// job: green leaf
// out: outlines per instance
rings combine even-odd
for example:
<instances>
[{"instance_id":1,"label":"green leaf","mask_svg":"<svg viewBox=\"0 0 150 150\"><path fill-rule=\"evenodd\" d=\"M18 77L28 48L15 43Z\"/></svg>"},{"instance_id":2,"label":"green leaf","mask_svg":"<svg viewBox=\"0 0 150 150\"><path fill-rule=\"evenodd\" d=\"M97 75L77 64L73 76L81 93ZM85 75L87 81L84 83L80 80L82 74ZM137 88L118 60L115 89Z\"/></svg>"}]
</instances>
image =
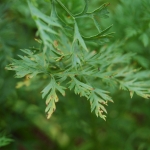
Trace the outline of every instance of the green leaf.
<instances>
[{"instance_id":1,"label":"green leaf","mask_svg":"<svg viewBox=\"0 0 150 150\"><path fill-rule=\"evenodd\" d=\"M141 42L142 41L144 46L147 47L149 43L149 36L148 38L147 34L144 33L144 35L143 33L140 37Z\"/></svg>"},{"instance_id":2,"label":"green leaf","mask_svg":"<svg viewBox=\"0 0 150 150\"><path fill-rule=\"evenodd\" d=\"M52 77L50 82L42 91L42 98L43 98L47 95L46 99L46 103L47 107L46 107L45 111L47 114L47 119L49 119L54 111L55 111L56 108L55 103L59 101L57 100L59 100L57 95L56 92L57 91L58 91L64 96L65 96L65 92L64 89L67 89L57 84L54 77Z\"/></svg>"},{"instance_id":3,"label":"green leaf","mask_svg":"<svg viewBox=\"0 0 150 150\"><path fill-rule=\"evenodd\" d=\"M49 25L58 26L56 27L61 27L60 24L59 24L52 20L52 18L51 18L48 16L47 16L41 12L35 7L34 7L32 3L28 0L28 4L32 15L34 20L37 21L38 19L38 18L45 22Z\"/></svg>"},{"instance_id":4,"label":"green leaf","mask_svg":"<svg viewBox=\"0 0 150 150\"><path fill-rule=\"evenodd\" d=\"M5 136L0 136L0 147L6 146L7 145L14 141L14 140L11 139Z\"/></svg>"},{"instance_id":5,"label":"green leaf","mask_svg":"<svg viewBox=\"0 0 150 150\"><path fill-rule=\"evenodd\" d=\"M88 51L88 50L84 41L83 38L82 38L77 25L76 21L75 20L74 29L74 39L73 43L77 42L75 41L78 40L82 47L87 51Z\"/></svg>"}]
</instances>

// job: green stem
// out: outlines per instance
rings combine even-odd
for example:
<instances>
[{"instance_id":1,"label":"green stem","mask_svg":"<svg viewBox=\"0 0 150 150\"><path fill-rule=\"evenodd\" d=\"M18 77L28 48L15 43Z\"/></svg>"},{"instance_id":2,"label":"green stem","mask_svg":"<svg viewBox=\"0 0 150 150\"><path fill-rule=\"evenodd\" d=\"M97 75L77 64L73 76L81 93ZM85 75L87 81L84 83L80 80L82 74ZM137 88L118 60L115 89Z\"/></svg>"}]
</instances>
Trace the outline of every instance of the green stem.
<instances>
[{"instance_id":1,"label":"green stem","mask_svg":"<svg viewBox=\"0 0 150 150\"><path fill-rule=\"evenodd\" d=\"M74 15L68 10L60 0L54 0L58 3L59 3L60 6L64 9L65 9L68 14L74 19Z\"/></svg>"}]
</instances>

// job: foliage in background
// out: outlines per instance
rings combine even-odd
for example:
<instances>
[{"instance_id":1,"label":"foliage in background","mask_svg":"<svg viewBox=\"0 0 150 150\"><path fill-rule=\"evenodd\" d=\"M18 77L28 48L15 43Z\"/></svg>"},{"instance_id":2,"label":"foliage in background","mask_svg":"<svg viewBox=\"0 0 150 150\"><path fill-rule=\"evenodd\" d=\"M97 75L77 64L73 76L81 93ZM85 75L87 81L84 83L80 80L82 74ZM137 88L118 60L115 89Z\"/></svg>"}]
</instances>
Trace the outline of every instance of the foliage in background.
<instances>
[{"instance_id":1,"label":"foliage in background","mask_svg":"<svg viewBox=\"0 0 150 150\"><path fill-rule=\"evenodd\" d=\"M10 144L13 140L9 138L5 135L4 136L1 132L0 134L0 147L6 146L6 145Z\"/></svg>"},{"instance_id":2,"label":"foliage in background","mask_svg":"<svg viewBox=\"0 0 150 150\"><path fill-rule=\"evenodd\" d=\"M49 79L48 75L39 75L31 79L26 76L23 81L14 79L12 76L14 74L4 70L4 67L1 67L2 72L0 73L1 89L1 93L6 96L0 97L0 102L2 107L0 115L0 124L2 129L7 129L12 135L15 142L7 146L6 149L22 149L22 148L30 150L47 148L52 149L79 149L83 150L100 149L116 150L123 149L140 149L142 150L150 148L149 142L150 136L149 123L149 101L143 100L135 95L130 100L128 92L122 92L115 86L109 86L111 85L115 85L116 79L120 82L129 80L132 78L139 78L138 80L143 81L135 84L124 84L133 90L138 87L140 93L141 84L149 93L149 42L145 45L143 41L145 41L138 37L145 33L149 37L149 14L147 9L149 1L142 1L138 0L137 3L126 1L111 2L109 8L111 12L109 20L100 18L100 23L103 29L110 24L114 23L112 30L116 32L114 38L110 39L110 43L107 43L100 46L87 42L85 42L92 56L94 56L101 53L104 61L102 67L94 64L95 70L102 72L106 69L109 72L116 70L120 76L115 77L114 73L107 81L99 82L96 77L93 81L88 79L94 86L103 88L106 91L110 91L115 104L111 104L111 102L107 108L108 114L107 122L104 122L94 116L90 112L89 104L84 100L86 99L75 95L67 89L65 98L59 94L59 103L57 103L57 110L48 122L43 115L44 103L41 99L40 93L45 85L47 85L50 79ZM31 18L27 3L23 1L16 0L16 3L12 2L7 4L7 11L5 11L6 16L3 18L12 26L8 28L10 32L5 28L0 27L0 31L4 31L3 40L8 49L0 48L1 57L5 57L8 59L0 59L2 63L5 60L9 61L12 56L17 59L17 54L24 55L19 49L23 49L27 48L31 50L35 56L39 56L43 58L40 54L46 43L39 45L34 41L34 35L37 30L35 25ZM88 36L95 34L98 31L92 27L94 26L90 20L87 24L84 20L84 27L82 20L78 20L79 31ZM82 9L84 2L80 6L81 3L77 1L67 2L69 1L62 1L72 13L79 13ZM34 7L39 8L40 11L45 14L50 14L50 5L47 5L47 2L40 2L34 1ZM57 5L58 12L65 23L73 28L73 23L70 18L61 7ZM62 41L64 37L68 40L70 45L73 40L73 34L72 30L69 30L67 35L59 40ZM92 11L97 6L102 4L102 2L92 1L89 10ZM127 71L134 69L128 65L138 68L141 68L136 75L135 72L129 72L130 74L126 76ZM128 34L133 32L128 32L129 27L137 31L136 35L128 36ZM55 68L49 68L56 75L59 71L58 66L61 67L57 64ZM58 42L53 43L58 49L63 45ZM76 65L77 65L77 70L83 62L82 58ZM33 17L36 21L40 20L40 24L44 22L40 19ZM39 31L38 37L35 38L41 43L39 39L41 36ZM60 33L61 28L53 28ZM58 62L60 62L62 54L61 56L57 56ZM146 16L148 20L140 20L145 18L140 16ZM82 78L78 78L79 81L86 82ZM9 38L10 42L14 41L13 45L8 43ZM3 1L2 5L6 5L6 1ZM133 14L132 16L129 10L133 10ZM41 58L38 65L42 65ZM83 58L86 52L83 49ZM67 81L61 85L66 86ZM9 53L6 55L2 55L5 52ZM112 60L107 63L106 59ZM90 26L85 29L86 24ZM132 19L129 21L129 15ZM119 70L123 70L125 72L120 72ZM81 46L77 45L81 50ZM115 66L112 62L116 62ZM81 74L81 70L77 71ZM70 46L66 47L69 50ZM135 18L135 11L137 16ZM9 63L7 61L4 65ZM92 73L88 71L85 73ZM131 90L131 97L133 93ZM138 11L135 10L139 7ZM12 37L10 40L10 34ZM125 62L122 64L119 62Z\"/></svg>"},{"instance_id":3,"label":"foliage in background","mask_svg":"<svg viewBox=\"0 0 150 150\"><path fill-rule=\"evenodd\" d=\"M115 15L110 17L114 19L113 20L114 24L114 28L117 34L116 33L116 38L118 38L120 40L125 40L124 49L127 52L131 51L136 53L139 54L134 57L134 61L136 61L141 67L145 69L149 69L149 57L150 51L148 47L149 47L150 43L149 38L150 40L150 16L149 12L150 2L147 0L142 0L144 1L137 0L136 3L129 1L130 0L124 1L122 0L120 4L115 8ZM115 26L115 25L119 23L121 25L119 26ZM136 10L138 9L139 11ZM133 16L134 14L134 18Z\"/></svg>"}]
</instances>

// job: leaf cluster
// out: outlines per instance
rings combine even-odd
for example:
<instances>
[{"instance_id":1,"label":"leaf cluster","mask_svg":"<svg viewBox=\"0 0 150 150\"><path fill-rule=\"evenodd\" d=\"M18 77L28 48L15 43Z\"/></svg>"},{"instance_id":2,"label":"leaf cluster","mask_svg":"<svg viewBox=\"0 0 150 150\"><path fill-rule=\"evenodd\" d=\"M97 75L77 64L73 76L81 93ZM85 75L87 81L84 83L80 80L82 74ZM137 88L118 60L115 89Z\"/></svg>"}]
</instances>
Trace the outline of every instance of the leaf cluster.
<instances>
[{"instance_id":1,"label":"leaf cluster","mask_svg":"<svg viewBox=\"0 0 150 150\"><path fill-rule=\"evenodd\" d=\"M40 76L45 75L50 80L48 85L42 90L42 98L46 98L46 108L47 118L50 118L56 108L55 104L58 100L58 92L65 96L65 90L68 89L72 90L76 94L85 97L89 100L91 107L91 111L95 111L96 116L99 116L105 120L107 111L105 107L109 101L113 101L109 93L109 87L113 87L129 91L132 98L134 93L145 98L150 98L149 84L142 80L144 77L144 72L138 73L139 69L134 69L132 65L132 57L136 55L132 53L125 53L121 50L122 44L116 43L109 45L99 46L110 38L111 38L113 33L107 33L112 26L112 25L102 30L100 26L99 18L103 17L107 17L108 13L107 9L108 3L102 5L91 12L88 12L89 1L85 0L85 4L83 7L83 11L77 14L73 14L64 4L61 0L51 0L51 15L49 16L43 13L30 2L28 0L28 4L33 18L38 29L37 35L41 38L37 40L40 44L40 48L21 50L27 55L23 56L19 55L20 60L13 59L12 64L7 66L7 70L14 70L16 73L15 77L19 78L26 77L31 78L38 75ZM97 34L86 37L81 32L78 20L84 21L84 18L89 18L93 20L94 25L97 30ZM67 22L60 17L57 10L58 4L69 16L68 20ZM71 24L66 23L70 21L70 17L72 19Z\"/></svg>"}]
</instances>

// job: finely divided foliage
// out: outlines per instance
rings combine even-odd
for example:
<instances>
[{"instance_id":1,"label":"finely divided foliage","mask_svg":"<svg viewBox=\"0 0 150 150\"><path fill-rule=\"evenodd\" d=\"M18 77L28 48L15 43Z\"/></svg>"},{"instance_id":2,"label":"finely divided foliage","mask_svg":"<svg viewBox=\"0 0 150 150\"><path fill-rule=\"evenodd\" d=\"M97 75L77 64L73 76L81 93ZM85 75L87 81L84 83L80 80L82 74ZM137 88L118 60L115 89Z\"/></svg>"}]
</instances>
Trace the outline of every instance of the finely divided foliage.
<instances>
[{"instance_id":1,"label":"finely divided foliage","mask_svg":"<svg viewBox=\"0 0 150 150\"><path fill-rule=\"evenodd\" d=\"M77 14L73 14L65 5L61 0L51 0L51 15L49 16L43 13L30 2L28 0L28 4L33 18L36 24L38 29L37 33L40 38L41 49L28 49L22 50L27 56L18 56L22 59L18 60L14 59L12 63L6 69L17 71L15 77L19 78L27 76L31 78L35 76L40 76L44 75L50 78L48 85L42 90L42 98L46 98L46 108L47 118L50 118L56 107L55 103L59 101L58 92L65 96L65 90L69 89L79 95L87 98L91 105L91 111L95 111L96 116L99 116L105 120L107 111L106 111L105 107L109 101L114 102L109 95L109 91L105 90L107 86L108 90L110 86L119 87L121 89L129 91L132 98L134 93L145 98L150 98L149 83L144 81L143 82L144 75L143 77L144 72L129 66L132 62L132 58L135 54L131 53L123 54L120 47L124 44L115 43L109 46L108 45L100 46L108 41L108 39L112 37L113 33L107 33L112 26L112 25L102 30L100 26L100 18L108 16L107 6L110 4L106 3L90 12L88 10L89 0L84 0L85 4L81 13ZM94 26L97 30L97 34L88 36L83 35L78 23L78 19L83 19L90 18L93 22ZM68 24L59 14L56 7L62 7L62 8L72 20L73 24Z\"/></svg>"}]
</instances>

